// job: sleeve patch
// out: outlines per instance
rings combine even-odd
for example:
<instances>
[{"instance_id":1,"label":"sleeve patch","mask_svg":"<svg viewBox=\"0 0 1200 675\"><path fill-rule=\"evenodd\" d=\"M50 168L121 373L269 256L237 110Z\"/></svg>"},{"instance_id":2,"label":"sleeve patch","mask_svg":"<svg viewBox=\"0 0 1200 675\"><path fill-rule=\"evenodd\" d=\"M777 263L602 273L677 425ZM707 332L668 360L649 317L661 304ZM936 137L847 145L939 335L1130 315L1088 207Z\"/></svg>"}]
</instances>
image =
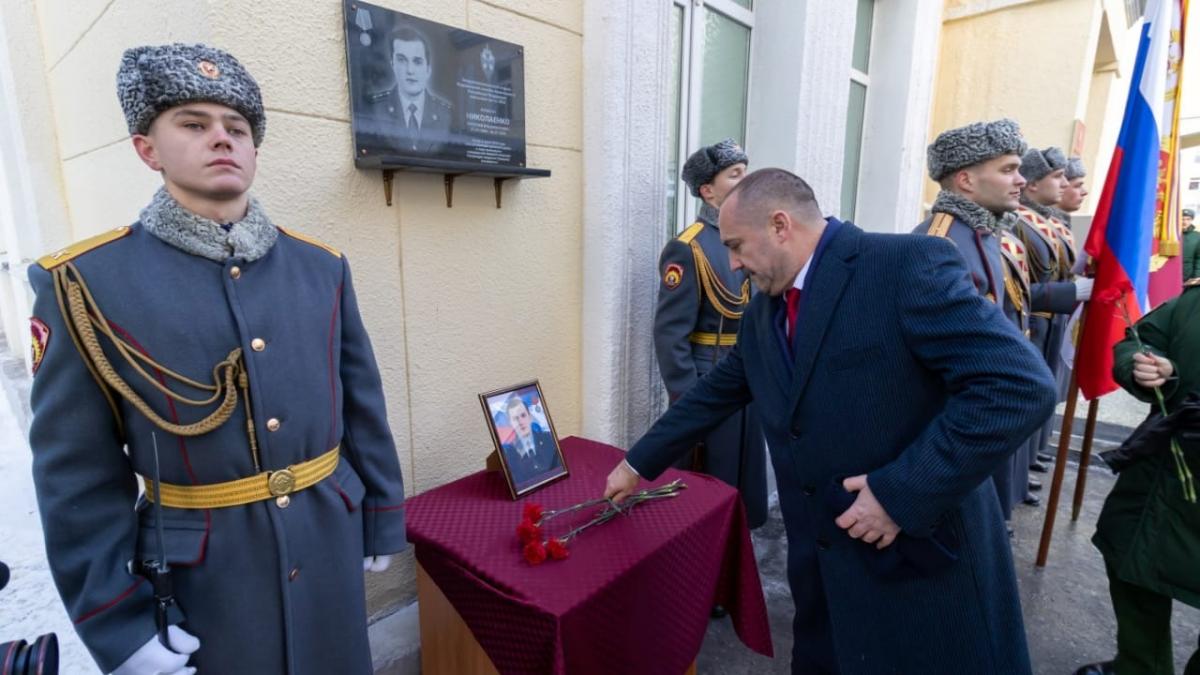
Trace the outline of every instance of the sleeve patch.
<instances>
[{"instance_id":1,"label":"sleeve patch","mask_svg":"<svg viewBox=\"0 0 1200 675\"><path fill-rule=\"evenodd\" d=\"M663 275L663 282L666 288L673 290L681 284L683 277L683 269L681 265L677 263L671 263L666 266Z\"/></svg>"},{"instance_id":2,"label":"sleeve patch","mask_svg":"<svg viewBox=\"0 0 1200 675\"><path fill-rule=\"evenodd\" d=\"M43 359L49 342L51 330L43 321L35 317L31 317L32 357L32 374L36 374Z\"/></svg>"}]
</instances>

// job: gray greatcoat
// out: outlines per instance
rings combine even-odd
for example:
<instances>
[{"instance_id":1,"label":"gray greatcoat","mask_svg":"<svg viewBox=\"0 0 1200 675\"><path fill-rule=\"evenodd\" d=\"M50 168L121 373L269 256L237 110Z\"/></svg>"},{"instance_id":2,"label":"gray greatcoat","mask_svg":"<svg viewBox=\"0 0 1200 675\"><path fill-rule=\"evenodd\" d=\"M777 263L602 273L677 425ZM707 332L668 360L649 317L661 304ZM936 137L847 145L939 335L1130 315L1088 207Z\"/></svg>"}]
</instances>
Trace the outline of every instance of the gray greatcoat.
<instances>
[{"instance_id":1,"label":"gray greatcoat","mask_svg":"<svg viewBox=\"0 0 1200 675\"><path fill-rule=\"evenodd\" d=\"M170 369L199 382L212 382L212 367L238 346L243 350L261 469L278 470L340 447L340 460L332 476L292 495L286 507L271 499L245 505L202 510L162 508L166 557L173 570L175 596L182 611L182 626L202 643L190 662L201 673L370 674L362 558L405 549L402 476L387 419L379 372L359 310L346 258L324 245L277 230L253 207L254 222L235 223L226 237L215 223L194 217L172 219L182 211L160 195L139 222L71 259L115 332L136 349ZM36 299L33 315L49 330L32 388L33 471L51 571L75 628L104 672L110 672L156 634L151 585L134 571L142 560L158 557L155 510L139 493L137 475L153 477L152 433L156 435L163 483L202 486L255 475L242 400L226 423L203 435L185 438L165 432L116 394L118 420L74 345L59 310L49 270L62 261L48 256L29 268ZM156 413L168 421L190 423L209 415L215 406L191 407L173 402L141 376L101 337L105 352L119 374ZM197 399L205 394L166 380L172 391Z\"/></svg>"}]
</instances>

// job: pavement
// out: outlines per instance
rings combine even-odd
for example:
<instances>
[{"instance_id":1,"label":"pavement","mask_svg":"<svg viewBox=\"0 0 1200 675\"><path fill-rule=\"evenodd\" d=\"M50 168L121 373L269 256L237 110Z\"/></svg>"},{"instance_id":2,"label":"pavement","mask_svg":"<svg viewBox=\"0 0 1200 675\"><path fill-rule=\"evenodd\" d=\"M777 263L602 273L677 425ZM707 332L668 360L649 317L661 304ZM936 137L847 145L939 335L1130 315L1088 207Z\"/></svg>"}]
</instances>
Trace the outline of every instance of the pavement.
<instances>
[{"instance_id":1,"label":"pavement","mask_svg":"<svg viewBox=\"0 0 1200 675\"><path fill-rule=\"evenodd\" d=\"M1114 653L1115 629L1101 556L1089 542L1103 499L1116 479L1094 459L1087 473L1087 491L1078 522L1070 522L1070 497L1078 472L1083 421L1088 405L1081 401L1068 459L1063 499L1060 505L1048 564L1043 570L1033 566L1045 511L1044 507L1019 507L1013 518L1013 550L1034 672L1041 674L1070 675L1079 664L1110 658ZM30 474L30 453L27 441L30 379L22 360L0 356L0 514L0 560L11 566L12 580L0 593L0 642L55 632L60 641L61 671L64 675L89 675L99 672L74 631L55 590L48 569ZM771 495L769 521L754 533L753 541L767 603L776 659L768 659L749 651L737 638L728 619L712 620L698 659L698 672L724 675L790 673L792 600L786 584L786 539L776 493ZM1099 411L1094 444L1097 452L1117 445L1144 416L1147 406L1120 392L1105 397ZM1173 624L1177 670L1181 670L1200 634L1200 610L1176 604ZM416 605L372 626L372 632L417 634ZM419 671L414 653L403 663L376 672L414 673ZM9 353L0 333L0 355ZM384 643L373 634L372 645ZM1042 477L1049 489L1049 474Z\"/></svg>"}]
</instances>

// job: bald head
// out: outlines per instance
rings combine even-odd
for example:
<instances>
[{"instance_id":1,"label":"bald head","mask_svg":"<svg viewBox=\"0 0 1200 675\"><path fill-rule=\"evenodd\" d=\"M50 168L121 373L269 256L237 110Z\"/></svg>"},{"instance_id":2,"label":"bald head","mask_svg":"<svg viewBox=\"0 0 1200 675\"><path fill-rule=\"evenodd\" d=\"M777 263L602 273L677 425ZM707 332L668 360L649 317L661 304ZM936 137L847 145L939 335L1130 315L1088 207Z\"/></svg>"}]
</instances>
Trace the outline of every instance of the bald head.
<instances>
[{"instance_id":1,"label":"bald head","mask_svg":"<svg viewBox=\"0 0 1200 675\"><path fill-rule=\"evenodd\" d=\"M719 223L722 241L729 250L731 269L744 269L759 289L771 295L779 295L789 288L804 265L811 256L826 225L812 189L803 179L785 170L769 167L749 174L729 193L721 207Z\"/></svg>"},{"instance_id":2,"label":"bald head","mask_svg":"<svg viewBox=\"0 0 1200 675\"><path fill-rule=\"evenodd\" d=\"M735 204L728 204L729 209L739 211L739 218L749 218L761 220L772 211L781 210L787 212L800 222L824 222L812 187L800 177L786 170L777 168L764 168L748 174L726 195L726 200L732 200L736 196Z\"/></svg>"}]
</instances>

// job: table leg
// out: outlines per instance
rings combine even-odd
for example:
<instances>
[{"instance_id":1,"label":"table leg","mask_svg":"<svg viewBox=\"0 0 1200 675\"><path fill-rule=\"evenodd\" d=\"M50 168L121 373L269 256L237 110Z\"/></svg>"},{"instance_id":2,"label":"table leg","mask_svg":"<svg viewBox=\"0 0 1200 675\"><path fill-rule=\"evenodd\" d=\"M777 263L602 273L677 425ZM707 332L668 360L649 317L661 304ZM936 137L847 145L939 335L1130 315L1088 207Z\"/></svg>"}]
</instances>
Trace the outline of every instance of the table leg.
<instances>
[{"instance_id":1,"label":"table leg","mask_svg":"<svg viewBox=\"0 0 1200 675\"><path fill-rule=\"evenodd\" d=\"M422 671L423 675L499 675L497 670L462 618L418 562L417 577Z\"/></svg>"}]
</instances>

